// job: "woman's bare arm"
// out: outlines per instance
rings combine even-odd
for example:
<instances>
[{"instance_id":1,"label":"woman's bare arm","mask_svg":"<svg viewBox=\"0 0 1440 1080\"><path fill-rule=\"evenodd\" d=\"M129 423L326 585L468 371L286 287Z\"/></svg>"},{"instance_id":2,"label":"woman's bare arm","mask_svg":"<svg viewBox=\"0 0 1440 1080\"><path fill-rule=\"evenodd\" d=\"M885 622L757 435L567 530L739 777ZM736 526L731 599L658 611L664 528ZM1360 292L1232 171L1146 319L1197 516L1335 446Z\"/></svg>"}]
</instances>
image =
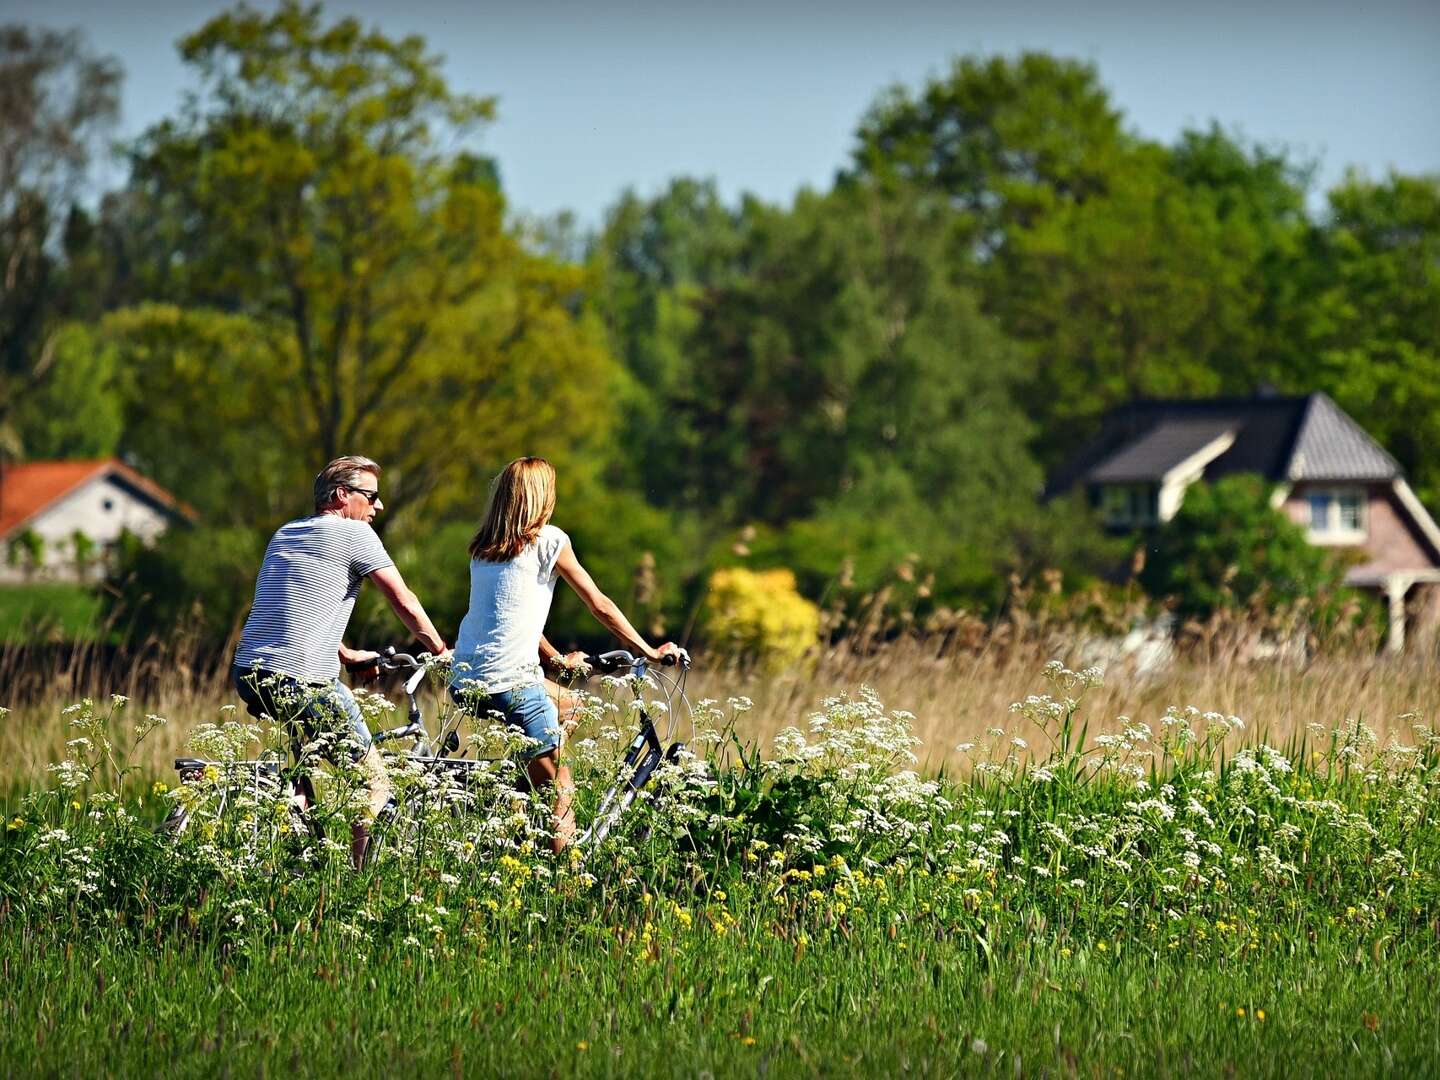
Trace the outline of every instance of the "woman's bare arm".
<instances>
[{"instance_id":1,"label":"woman's bare arm","mask_svg":"<svg viewBox=\"0 0 1440 1080\"><path fill-rule=\"evenodd\" d=\"M635 629L617 605L599 589L589 574L579 562L571 544L567 541L557 561L557 568L561 576L577 594L598 621L614 635L653 662L680 648L668 641L658 649L652 648Z\"/></svg>"}]
</instances>

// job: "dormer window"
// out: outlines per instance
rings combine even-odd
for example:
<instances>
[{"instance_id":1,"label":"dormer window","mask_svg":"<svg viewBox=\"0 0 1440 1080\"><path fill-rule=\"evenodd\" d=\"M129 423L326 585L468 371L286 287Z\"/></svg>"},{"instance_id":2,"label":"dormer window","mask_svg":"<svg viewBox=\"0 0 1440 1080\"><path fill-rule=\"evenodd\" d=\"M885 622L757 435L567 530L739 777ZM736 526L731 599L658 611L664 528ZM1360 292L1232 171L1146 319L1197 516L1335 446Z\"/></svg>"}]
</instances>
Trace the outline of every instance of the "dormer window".
<instances>
[{"instance_id":1,"label":"dormer window","mask_svg":"<svg viewBox=\"0 0 1440 1080\"><path fill-rule=\"evenodd\" d=\"M1306 498L1309 511L1309 535L1316 542L1339 543L1361 542L1366 538L1367 532L1365 492L1362 488L1341 488L1316 489L1307 493Z\"/></svg>"},{"instance_id":2,"label":"dormer window","mask_svg":"<svg viewBox=\"0 0 1440 1080\"><path fill-rule=\"evenodd\" d=\"M1114 527L1135 527L1153 525L1158 521L1158 485L1134 483L1130 484L1112 484L1101 487L1099 503L1102 518L1107 525Z\"/></svg>"}]
</instances>

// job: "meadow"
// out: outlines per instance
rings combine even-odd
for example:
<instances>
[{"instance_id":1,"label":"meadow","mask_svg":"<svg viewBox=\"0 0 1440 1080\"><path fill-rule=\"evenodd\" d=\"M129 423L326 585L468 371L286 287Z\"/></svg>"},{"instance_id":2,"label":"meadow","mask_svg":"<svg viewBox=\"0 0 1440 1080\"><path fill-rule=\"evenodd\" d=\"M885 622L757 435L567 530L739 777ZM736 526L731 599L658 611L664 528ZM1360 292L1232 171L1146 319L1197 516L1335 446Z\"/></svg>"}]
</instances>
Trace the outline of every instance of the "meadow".
<instances>
[{"instance_id":1,"label":"meadow","mask_svg":"<svg viewBox=\"0 0 1440 1080\"><path fill-rule=\"evenodd\" d=\"M177 793L168 757L191 743L215 761L249 757L276 737L225 710L222 685L172 662L127 673L151 697L66 703L94 673L74 665L0 720L9 791L0 868L0 1058L10 1073L332 1074L701 1075L1429 1075L1440 1069L1440 739L1430 727L1436 693L1419 663L1334 658L1301 666L1185 661L1157 674L1041 664L1042 640L1022 648L950 649L918 639L878 648L836 650L800 671L697 667L687 689L700 705L689 754L664 771L610 841L583 856L549 856L547 816L516 793L499 763L451 814L432 776L396 774L408 814L373 868L351 872L341 843L301 844L272 792L225 799L219 774ZM600 686L569 746L586 821L630 731L626 684ZM201 824L176 841L158 840L152 825L180 797ZM336 772L322 804L340 840L355 784ZM470 730L480 756L496 733ZM372 697L373 725L394 721Z\"/></svg>"}]
</instances>

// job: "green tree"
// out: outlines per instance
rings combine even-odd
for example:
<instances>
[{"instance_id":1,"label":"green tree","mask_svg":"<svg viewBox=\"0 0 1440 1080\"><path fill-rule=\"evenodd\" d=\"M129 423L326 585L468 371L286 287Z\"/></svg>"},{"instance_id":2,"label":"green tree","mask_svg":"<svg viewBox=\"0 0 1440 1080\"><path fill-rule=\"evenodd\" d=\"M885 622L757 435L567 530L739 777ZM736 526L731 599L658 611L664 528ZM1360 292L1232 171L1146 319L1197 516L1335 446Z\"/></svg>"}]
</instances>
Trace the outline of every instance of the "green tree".
<instances>
[{"instance_id":1,"label":"green tree","mask_svg":"<svg viewBox=\"0 0 1440 1080\"><path fill-rule=\"evenodd\" d=\"M45 539L33 529L27 528L8 539L6 556L8 565L20 569L26 581L31 581L43 565L46 548Z\"/></svg>"},{"instance_id":2,"label":"green tree","mask_svg":"<svg viewBox=\"0 0 1440 1080\"><path fill-rule=\"evenodd\" d=\"M1329 193L1330 218L1314 231L1310 278L1312 285L1304 350L1297 356L1289 381L1321 386L1398 458L1412 477L1424 501L1440 506L1440 466L1431 450L1440 438L1440 241L1440 176L1392 175L1378 182L1353 174Z\"/></svg>"},{"instance_id":3,"label":"green tree","mask_svg":"<svg viewBox=\"0 0 1440 1080\"><path fill-rule=\"evenodd\" d=\"M1120 111L1112 104L1093 65L1028 51L1015 58L956 57L948 73L930 80L918 94L898 85L882 94L859 124L853 174L884 183L912 184L943 193L972 220L977 242L983 252L1002 246L1011 228L1031 226L1066 202L1080 202L1107 189L1132 141L1122 128Z\"/></svg>"},{"instance_id":4,"label":"green tree","mask_svg":"<svg viewBox=\"0 0 1440 1080\"><path fill-rule=\"evenodd\" d=\"M93 569L100 555L99 545L83 530L77 529L71 533L69 544L72 564L76 572L77 578L82 584L89 580Z\"/></svg>"},{"instance_id":5,"label":"green tree","mask_svg":"<svg viewBox=\"0 0 1440 1080\"><path fill-rule=\"evenodd\" d=\"M698 308L707 291L733 279L738 272L744 224L742 216L724 205L713 182L679 177L659 196L646 201L628 191L609 212L591 255L595 285L591 303L605 325L612 350L631 376L620 393L624 453L613 474L662 503L676 503L677 462L696 452L697 435L675 419L674 405L694 397L694 370L688 347L698 321Z\"/></svg>"},{"instance_id":6,"label":"green tree","mask_svg":"<svg viewBox=\"0 0 1440 1080\"><path fill-rule=\"evenodd\" d=\"M181 55L199 73L200 87L177 116L152 128L134 148L134 183L140 203L165 208L164 220L179 228L168 287L187 306L210 305L245 317L256 328L243 347L264 353L237 397L271 402L250 417L295 463L292 480L340 452L365 452L385 464L392 508L424 501L433 513L472 503L488 469L522 448L561 457L603 437L608 414L596 406L613 371L597 324L576 314L576 298L588 280L584 272L530 253L504 223L504 203L491 164L469 152L450 153L494 114L492 100L452 92L421 38L394 40L349 18L326 25L319 9L288 2L266 15L243 6L215 18L181 42ZM207 409L206 402L186 397L170 407Z\"/></svg>"},{"instance_id":7,"label":"green tree","mask_svg":"<svg viewBox=\"0 0 1440 1080\"><path fill-rule=\"evenodd\" d=\"M887 193L853 186L825 196L803 192L789 211L752 204L748 209L745 277L706 294L693 340L695 397L689 424L703 434L695 484L707 499L731 492L746 516L771 523L807 516L819 505L897 467L925 500L934 505L996 502L996 492L1020 492L1028 499L1039 479L1022 448L1028 430L1009 394L1025 362L977 308L972 294L955 273L954 247L964 240L947 210L924 192Z\"/></svg>"},{"instance_id":8,"label":"green tree","mask_svg":"<svg viewBox=\"0 0 1440 1080\"><path fill-rule=\"evenodd\" d=\"M0 26L0 454L22 449L10 414L42 383L56 359L56 327L78 295L63 279L64 258L81 240L74 227L79 212L72 208L80 185L87 179L93 153L117 120L120 70L114 59L91 54L79 33L37 29L12 24Z\"/></svg>"},{"instance_id":9,"label":"green tree","mask_svg":"<svg viewBox=\"0 0 1440 1080\"><path fill-rule=\"evenodd\" d=\"M47 375L16 406L12 420L28 457L39 459L68 458L78 459L112 457L122 437L124 399L114 347L101 342L91 328L75 322L54 330L49 348L51 357Z\"/></svg>"},{"instance_id":10,"label":"green tree","mask_svg":"<svg viewBox=\"0 0 1440 1080\"><path fill-rule=\"evenodd\" d=\"M303 405L294 395L276 394L277 356L284 356L278 327L242 315L153 303L117 311L102 321L96 334L114 354L123 378L125 451L142 472L192 505L208 525L264 527L306 511L306 479L319 469L293 435L302 424Z\"/></svg>"},{"instance_id":11,"label":"green tree","mask_svg":"<svg viewBox=\"0 0 1440 1080\"><path fill-rule=\"evenodd\" d=\"M102 594L106 607L106 623L114 626L122 639L141 642L152 640L171 646L183 643L203 648L219 646L237 626L252 598L256 573L265 548L266 535L248 528L181 528L170 529L150 545L127 533L118 544Z\"/></svg>"},{"instance_id":12,"label":"green tree","mask_svg":"<svg viewBox=\"0 0 1440 1080\"><path fill-rule=\"evenodd\" d=\"M1190 189L1170 172L1168 151L1152 145L1131 151L1125 171L1111 179L1108 190L1082 202L1069 201L1029 228L1015 229L982 275L989 308L1010 334L1032 346L1037 364L1023 394L1028 411L1040 424L1047 463L1054 463L1088 437L1102 412L1137 396L1204 396L1227 390L1249 391L1230 377L1235 355L1254 356L1252 327L1263 299L1254 271L1260 251L1245 219L1218 217L1213 198Z\"/></svg>"},{"instance_id":13,"label":"green tree","mask_svg":"<svg viewBox=\"0 0 1440 1080\"><path fill-rule=\"evenodd\" d=\"M756 522L786 531L787 560L813 596L819 575L834 576L843 558L864 549L887 569L913 551L943 570L944 587L969 589L1007 557L1006 521L1039 490L1039 473L1024 447L1030 429L1011 398L1025 361L977 308L973 294L957 276L954 248L967 240L954 215L938 198L914 190L848 185L828 195L802 193L788 211L751 201L744 206L743 273L703 291L685 353L690 366L682 395L665 402L666 411L695 441L674 467L673 499L716 523Z\"/></svg>"},{"instance_id":14,"label":"green tree","mask_svg":"<svg viewBox=\"0 0 1440 1080\"><path fill-rule=\"evenodd\" d=\"M1134 396L1249 393L1262 381L1282 381L1294 354L1305 234L1304 195L1310 172L1283 152L1247 144L1214 128L1184 133L1173 149L1130 134L1091 65L1030 53L1014 58L958 58L948 73L913 93L901 87L883 95L859 126L853 178L884 187L908 181L944 195L973 236L967 273L1004 332L1025 345L1035 361L1020 396L1036 427L1035 452L1052 466L1090 436L1101 412Z\"/></svg>"},{"instance_id":15,"label":"green tree","mask_svg":"<svg viewBox=\"0 0 1440 1080\"><path fill-rule=\"evenodd\" d=\"M1217 609L1243 607L1262 594L1271 605L1282 606L1333 596L1342 585L1345 569L1334 553L1309 543L1304 530L1271 504L1271 488L1259 476L1239 475L1191 486L1178 513L1154 534L1141 577L1142 586L1155 598L1173 598L1178 614L1205 618Z\"/></svg>"}]
</instances>

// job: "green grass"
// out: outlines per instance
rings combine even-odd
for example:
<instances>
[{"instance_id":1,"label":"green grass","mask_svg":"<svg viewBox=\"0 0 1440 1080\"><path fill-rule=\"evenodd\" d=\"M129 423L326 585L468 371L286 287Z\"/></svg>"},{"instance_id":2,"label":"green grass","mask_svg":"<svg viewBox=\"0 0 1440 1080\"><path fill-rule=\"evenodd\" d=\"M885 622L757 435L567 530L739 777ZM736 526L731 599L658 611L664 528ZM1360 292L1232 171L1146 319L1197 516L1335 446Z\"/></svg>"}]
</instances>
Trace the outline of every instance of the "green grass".
<instances>
[{"instance_id":1,"label":"green grass","mask_svg":"<svg viewBox=\"0 0 1440 1080\"><path fill-rule=\"evenodd\" d=\"M11 644L46 641L95 641L102 635L100 598L93 588L72 584L48 582L0 586L0 643Z\"/></svg>"},{"instance_id":2,"label":"green grass","mask_svg":"<svg viewBox=\"0 0 1440 1080\"><path fill-rule=\"evenodd\" d=\"M279 941L250 958L168 944L160 949L64 942L53 934L8 930L1 938L0 1059L10 1072L53 1075L438 1075L455 1068L468 1075L692 1076L703 1075L975 1075L1434 1076L1440 1057L1440 963L1434 950L1412 947L1374 959L1366 948L1285 951L1238 961L1158 957L1142 950L1061 954L1053 942L1018 942L990 961L969 936L824 937L797 957L794 945L770 935L706 935L638 962L628 950L604 948L576 925L441 957L411 949L366 955L331 939Z\"/></svg>"}]
</instances>

